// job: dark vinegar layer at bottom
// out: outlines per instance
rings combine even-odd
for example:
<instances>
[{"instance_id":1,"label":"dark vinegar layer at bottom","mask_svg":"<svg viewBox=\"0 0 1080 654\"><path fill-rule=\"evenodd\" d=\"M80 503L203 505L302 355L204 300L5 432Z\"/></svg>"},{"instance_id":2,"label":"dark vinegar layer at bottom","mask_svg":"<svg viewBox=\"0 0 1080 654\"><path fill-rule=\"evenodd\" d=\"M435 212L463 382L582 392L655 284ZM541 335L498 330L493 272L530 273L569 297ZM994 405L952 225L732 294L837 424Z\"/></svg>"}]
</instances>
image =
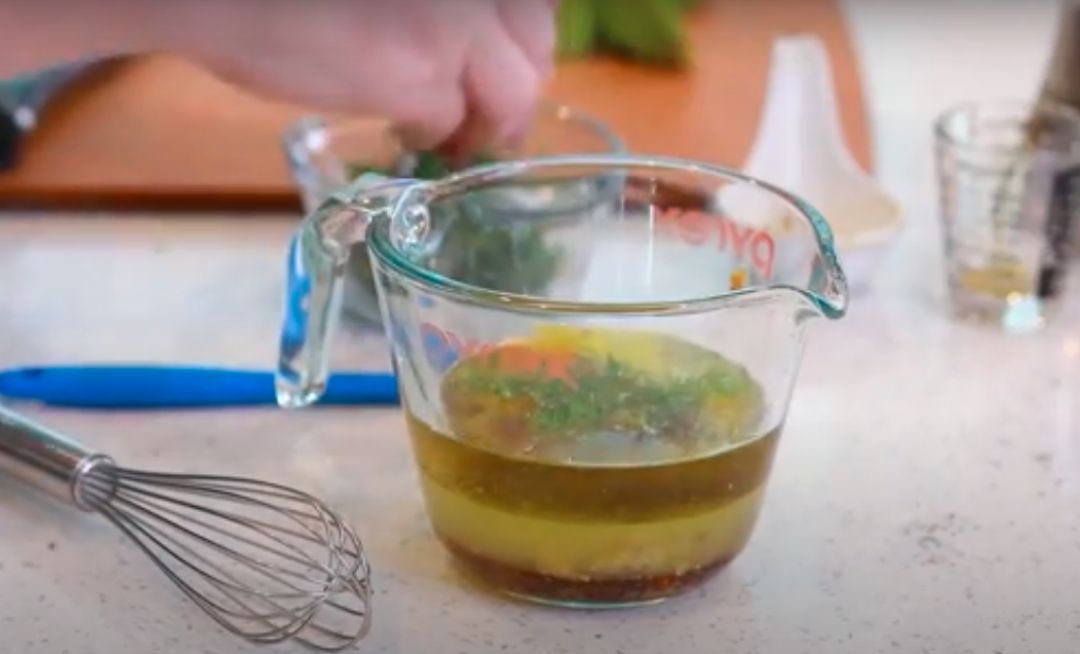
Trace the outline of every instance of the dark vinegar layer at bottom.
<instances>
[{"instance_id":1,"label":"dark vinegar layer at bottom","mask_svg":"<svg viewBox=\"0 0 1080 654\"><path fill-rule=\"evenodd\" d=\"M509 566L475 554L442 537L441 541L456 558L459 566L478 581L499 591L531 600L557 604L622 605L654 602L676 595L696 587L730 563L734 555L716 561L681 573L609 579L572 580Z\"/></svg>"}]
</instances>

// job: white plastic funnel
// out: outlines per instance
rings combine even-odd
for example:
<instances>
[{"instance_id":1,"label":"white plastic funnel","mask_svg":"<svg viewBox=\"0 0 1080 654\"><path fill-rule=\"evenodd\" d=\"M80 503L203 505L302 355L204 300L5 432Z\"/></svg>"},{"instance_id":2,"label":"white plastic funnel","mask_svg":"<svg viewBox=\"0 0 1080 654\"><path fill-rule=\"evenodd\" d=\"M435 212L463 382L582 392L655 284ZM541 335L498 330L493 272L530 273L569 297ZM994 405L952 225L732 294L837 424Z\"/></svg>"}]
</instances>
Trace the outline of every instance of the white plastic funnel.
<instances>
[{"instance_id":1,"label":"white plastic funnel","mask_svg":"<svg viewBox=\"0 0 1080 654\"><path fill-rule=\"evenodd\" d=\"M826 49L817 37L805 35L778 38L774 43L769 77L762 116L755 142L743 169L746 173L797 194L817 208L825 217L834 231L843 265L853 287L859 286L868 280L886 245L893 240L901 224L899 208L860 167L845 144L835 98L832 74ZM730 209L737 205L740 216L766 225L789 214L778 207L766 207L760 194L743 193L734 188L719 199ZM782 232L785 225L773 225Z\"/></svg>"}]
</instances>

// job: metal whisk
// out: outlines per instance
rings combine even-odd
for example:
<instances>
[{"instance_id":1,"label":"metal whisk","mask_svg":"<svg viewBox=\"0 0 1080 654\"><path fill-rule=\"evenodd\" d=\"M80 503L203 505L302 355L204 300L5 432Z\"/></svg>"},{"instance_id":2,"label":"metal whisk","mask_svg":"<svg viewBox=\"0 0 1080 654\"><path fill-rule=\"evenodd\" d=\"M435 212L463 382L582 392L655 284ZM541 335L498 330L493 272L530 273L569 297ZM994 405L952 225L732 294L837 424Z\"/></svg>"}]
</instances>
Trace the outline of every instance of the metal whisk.
<instances>
[{"instance_id":1,"label":"metal whisk","mask_svg":"<svg viewBox=\"0 0 1080 654\"><path fill-rule=\"evenodd\" d=\"M321 501L305 493L277 484L232 477L145 472L118 467L110 457L89 451L61 435L0 407L0 474L9 473L80 508L103 515L136 544L170 580L223 628L252 642L267 644L292 639L318 650L338 651L358 642L370 628L370 570L361 543L354 531Z\"/></svg>"}]
</instances>

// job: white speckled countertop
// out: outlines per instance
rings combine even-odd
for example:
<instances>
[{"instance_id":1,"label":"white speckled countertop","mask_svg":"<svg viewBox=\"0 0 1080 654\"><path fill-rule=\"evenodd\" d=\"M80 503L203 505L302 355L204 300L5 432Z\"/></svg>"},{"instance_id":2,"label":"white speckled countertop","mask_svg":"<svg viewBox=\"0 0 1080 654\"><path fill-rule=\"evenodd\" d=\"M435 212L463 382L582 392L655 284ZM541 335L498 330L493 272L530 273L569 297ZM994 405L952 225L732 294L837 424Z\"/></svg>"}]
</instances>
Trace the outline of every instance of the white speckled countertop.
<instances>
[{"instance_id":1,"label":"white speckled countertop","mask_svg":"<svg viewBox=\"0 0 1080 654\"><path fill-rule=\"evenodd\" d=\"M857 298L849 318L814 328L760 523L745 554L699 592L648 609L594 614L515 605L463 585L427 529L402 423L390 410L246 411L110 415L28 408L24 410L134 465L221 470L281 480L321 493L359 525L376 571L375 625L360 651L409 654L722 652L733 654L942 653L1074 653L1080 633L1080 274L1072 277L1073 297L1059 322L1038 337L1011 337L951 321L943 313L929 128L934 112L957 99L1025 93L1036 85L1050 42L1051 3L896 3L851 1L852 21L862 51L882 179L904 204L910 225L870 294ZM275 355L282 253L290 220L245 218L234 221L17 215L0 219L0 365L115 359L270 365ZM217 632L104 523L0 480L0 654L82 654L252 651ZM378 341L340 351L352 366L384 360Z\"/></svg>"}]
</instances>

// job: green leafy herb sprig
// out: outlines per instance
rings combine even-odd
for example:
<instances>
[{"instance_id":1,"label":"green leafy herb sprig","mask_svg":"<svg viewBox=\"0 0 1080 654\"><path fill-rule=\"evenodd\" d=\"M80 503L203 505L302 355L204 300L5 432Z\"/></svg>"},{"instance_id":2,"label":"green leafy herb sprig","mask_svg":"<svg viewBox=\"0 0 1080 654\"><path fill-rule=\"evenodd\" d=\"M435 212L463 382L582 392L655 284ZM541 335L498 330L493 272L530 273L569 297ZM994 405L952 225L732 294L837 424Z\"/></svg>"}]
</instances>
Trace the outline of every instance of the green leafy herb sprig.
<instances>
[{"instance_id":1,"label":"green leafy herb sprig","mask_svg":"<svg viewBox=\"0 0 1080 654\"><path fill-rule=\"evenodd\" d=\"M541 292L556 274L561 257L560 250L546 241L543 228L527 222L497 221L485 216L482 204L467 196L457 200L446 200L431 208L437 228L443 230L445 235L436 252L420 262L445 276L477 286L511 293L532 294ZM416 154L412 169L406 172L415 179L434 180L443 178L457 170L444 156L432 151L421 151ZM368 165L354 164L347 167L351 179L369 172L387 175L394 174L386 169ZM498 159L490 153L478 153L469 160L470 167L494 162ZM369 265L365 257L356 272L364 276L364 283L369 283Z\"/></svg>"},{"instance_id":2,"label":"green leafy herb sprig","mask_svg":"<svg viewBox=\"0 0 1080 654\"><path fill-rule=\"evenodd\" d=\"M406 173L413 178L427 181L436 180L447 176L455 171L455 167L442 155L433 151L421 151L416 153L413 168ZM385 175L394 174L385 168L366 164L351 163L346 165L347 173L350 179L354 179L360 175L373 172ZM489 153L478 153L469 160L467 166L473 166L496 162L498 158Z\"/></svg>"},{"instance_id":3,"label":"green leafy herb sprig","mask_svg":"<svg viewBox=\"0 0 1080 654\"><path fill-rule=\"evenodd\" d=\"M484 219L482 211L463 202L456 207L446 209L453 212L453 226L449 226L438 252L425 264L447 276L484 288L519 294L534 294L542 292L556 274L561 258L559 249L547 243L542 229L533 224L503 224Z\"/></svg>"},{"instance_id":4,"label":"green leafy herb sprig","mask_svg":"<svg viewBox=\"0 0 1080 654\"><path fill-rule=\"evenodd\" d=\"M697 4L699 0L560 0L557 29L559 55L565 59L581 58L600 53L611 54L650 64L675 67L685 66L690 58L684 24L685 13Z\"/></svg>"}]
</instances>

